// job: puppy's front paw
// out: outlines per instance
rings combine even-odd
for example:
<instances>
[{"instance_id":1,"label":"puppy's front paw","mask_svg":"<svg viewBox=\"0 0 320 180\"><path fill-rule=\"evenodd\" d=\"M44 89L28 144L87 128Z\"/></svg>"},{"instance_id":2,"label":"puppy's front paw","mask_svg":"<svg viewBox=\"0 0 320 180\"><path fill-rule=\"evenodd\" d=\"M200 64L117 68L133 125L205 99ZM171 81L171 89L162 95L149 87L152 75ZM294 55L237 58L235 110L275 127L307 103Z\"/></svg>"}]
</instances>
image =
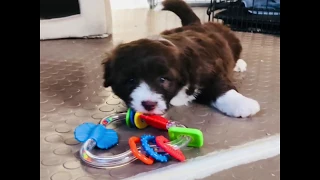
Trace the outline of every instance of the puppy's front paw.
<instances>
[{"instance_id":1,"label":"puppy's front paw","mask_svg":"<svg viewBox=\"0 0 320 180\"><path fill-rule=\"evenodd\" d=\"M236 72L245 72L247 69L247 63L242 59L238 59L240 60L237 60L236 64L233 70Z\"/></svg>"},{"instance_id":2,"label":"puppy's front paw","mask_svg":"<svg viewBox=\"0 0 320 180\"><path fill-rule=\"evenodd\" d=\"M231 90L226 93L218 98L212 105L219 110L224 113L230 116L235 117L241 117L243 118L248 117L254 115L258 112L260 111L260 106L258 102L257 101L250 98L246 97L239 93L234 90Z\"/></svg>"}]
</instances>

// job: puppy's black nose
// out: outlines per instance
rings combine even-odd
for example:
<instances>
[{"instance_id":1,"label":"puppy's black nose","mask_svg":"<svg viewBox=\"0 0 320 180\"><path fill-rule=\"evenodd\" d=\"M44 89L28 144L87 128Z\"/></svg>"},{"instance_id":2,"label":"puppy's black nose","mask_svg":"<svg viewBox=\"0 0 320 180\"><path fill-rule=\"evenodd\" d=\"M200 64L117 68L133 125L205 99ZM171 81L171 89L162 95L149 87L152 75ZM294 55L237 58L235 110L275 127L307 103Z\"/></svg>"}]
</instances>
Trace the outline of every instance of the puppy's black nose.
<instances>
[{"instance_id":1,"label":"puppy's black nose","mask_svg":"<svg viewBox=\"0 0 320 180\"><path fill-rule=\"evenodd\" d=\"M141 103L144 108L148 111L150 111L154 110L157 104L157 102L149 101L142 101L142 103Z\"/></svg>"}]
</instances>

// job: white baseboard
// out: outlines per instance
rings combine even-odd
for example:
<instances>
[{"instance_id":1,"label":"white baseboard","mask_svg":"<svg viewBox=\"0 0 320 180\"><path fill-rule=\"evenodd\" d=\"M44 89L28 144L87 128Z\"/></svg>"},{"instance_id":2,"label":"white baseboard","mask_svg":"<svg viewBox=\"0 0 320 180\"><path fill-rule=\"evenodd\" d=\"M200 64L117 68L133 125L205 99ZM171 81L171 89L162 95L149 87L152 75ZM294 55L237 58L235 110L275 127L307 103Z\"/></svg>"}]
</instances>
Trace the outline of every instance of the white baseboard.
<instances>
[{"instance_id":1,"label":"white baseboard","mask_svg":"<svg viewBox=\"0 0 320 180\"><path fill-rule=\"evenodd\" d=\"M112 34L112 19L110 1L108 0L79 0L81 14L62 18L58 18L46 20L40 20L40 40L56 39L65 38L79 38L88 37L86 38L95 37L106 37L110 34Z\"/></svg>"}]
</instances>

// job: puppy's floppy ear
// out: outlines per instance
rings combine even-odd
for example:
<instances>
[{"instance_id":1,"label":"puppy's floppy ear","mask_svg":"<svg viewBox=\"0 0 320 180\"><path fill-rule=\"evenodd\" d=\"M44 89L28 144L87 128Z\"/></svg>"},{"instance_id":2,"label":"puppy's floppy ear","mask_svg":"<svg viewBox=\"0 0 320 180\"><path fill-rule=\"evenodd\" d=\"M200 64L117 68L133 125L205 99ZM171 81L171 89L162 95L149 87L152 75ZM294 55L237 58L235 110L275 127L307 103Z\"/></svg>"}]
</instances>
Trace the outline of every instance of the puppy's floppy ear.
<instances>
[{"instance_id":1,"label":"puppy's floppy ear","mask_svg":"<svg viewBox=\"0 0 320 180\"><path fill-rule=\"evenodd\" d=\"M182 50L184 51L180 53L181 62L183 62L182 67L183 67L181 71L182 73L182 78L185 82L183 83L189 83L189 85L187 93L189 95L193 94L193 93L195 89L194 85L196 84L197 78L197 71L196 73L197 66L197 62L199 62L197 59L199 58L199 54L193 49L189 47L186 48Z\"/></svg>"},{"instance_id":2,"label":"puppy's floppy ear","mask_svg":"<svg viewBox=\"0 0 320 180\"><path fill-rule=\"evenodd\" d=\"M112 79L113 77L112 70L114 55L115 50L122 44L122 41L115 41L113 42L114 48L112 51L106 53L106 58L103 59L102 63L104 70L104 77L103 75L104 81L104 87L106 87L106 88L112 85Z\"/></svg>"},{"instance_id":3,"label":"puppy's floppy ear","mask_svg":"<svg viewBox=\"0 0 320 180\"><path fill-rule=\"evenodd\" d=\"M104 77L103 75L104 81L104 87L106 87L106 88L112 85L111 77L112 75L112 69L111 65L112 67L112 62L110 56L106 58L102 61L102 63L104 71Z\"/></svg>"}]
</instances>

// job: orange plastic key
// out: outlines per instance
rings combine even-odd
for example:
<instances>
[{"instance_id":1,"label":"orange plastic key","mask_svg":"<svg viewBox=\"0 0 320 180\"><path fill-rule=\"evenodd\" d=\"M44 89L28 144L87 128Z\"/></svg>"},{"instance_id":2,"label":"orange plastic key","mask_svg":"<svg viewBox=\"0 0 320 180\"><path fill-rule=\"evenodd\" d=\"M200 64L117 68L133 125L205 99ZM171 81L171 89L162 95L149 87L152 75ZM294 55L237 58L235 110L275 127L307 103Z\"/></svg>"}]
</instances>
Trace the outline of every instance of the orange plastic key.
<instances>
[{"instance_id":1,"label":"orange plastic key","mask_svg":"<svg viewBox=\"0 0 320 180\"><path fill-rule=\"evenodd\" d=\"M149 158L144 155L138 151L136 144L136 143L140 143L140 138L138 137L134 136L129 139L129 143L130 149L133 154L136 158L140 160L144 163L150 165L154 163L154 159L153 158Z\"/></svg>"}]
</instances>

